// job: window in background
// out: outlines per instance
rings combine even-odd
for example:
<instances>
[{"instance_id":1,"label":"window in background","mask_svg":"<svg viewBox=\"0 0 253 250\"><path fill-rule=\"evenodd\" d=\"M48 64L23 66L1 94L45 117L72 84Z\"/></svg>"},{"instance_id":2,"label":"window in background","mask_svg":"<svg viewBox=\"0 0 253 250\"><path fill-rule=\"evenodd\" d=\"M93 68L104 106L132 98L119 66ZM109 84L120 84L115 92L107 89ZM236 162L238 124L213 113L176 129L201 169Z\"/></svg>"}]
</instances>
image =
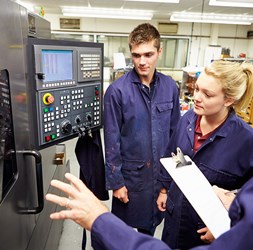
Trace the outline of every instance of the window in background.
<instances>
[{"instance_id":1,"label":"window in background","mask_svg":"<svg viewBox=\"0 0 253 250\"><path fill-rule=\"evenodd\" d=\"M163 49L162 55L158 63L158 68L167 68L180 69L186 66L188 58L189 38L178 38L162 37L161 42ZM131 57L128 45L128 36L119 36L97 35L97 42L104 43L104 62L106 67L113 67L113 54L121 52L125 55L127 65L131 65Z\"/></svg>"},{"instance_id":2,"label":"window in background","mask_svg":"<svg viewBox=\"0 0 253 250\"><path fill-rule=\"evenodd\" d=\"M61 32L57 33L55 32L51 34L53 39L58 39L62 40L60 39L69 40L76 40L88 42L94 42L94 35L86 34L78 34L65 32Z\"/></svg>"},{"instance_id":3,"label":"window in background","mask_svg":"<svg viewBox=\"0 0 253 250\"><path fill-rule=\"evenodd\" d=\"M132 66L131 57L128 45L128 34L124 35L98 34L83 34L77 33L57 32L52 33L53 38L58 39L77 40L89 42L98 42L104 44L104 67L113 67L113 57L114 53L123 53L125 57L127 66ZM187 65L189 50L190 38L178 37L169 37L161 36L161 42L163 49L162 54L157 66L158 68L173 69L181 69Z\"/></svg>"},{"instance_id":4,"label":"window in background","mask_svg":"<svg viewBox=\"0 0 253 250\"><path fill-rule=\"evenodd\" d=\"M104 45L104 66L107 67L113 67L113 57L114 53L120 53L120 52L124 54L126 60L126 64L128 67L130 63L131 65L131 57L128 45L128 37L126 36L118 36L102 35L98 35L97 38L97 42L105 44Z\"/></svg>"},{"instance_id":5,"label":"window in background","mask_svg":"<svg viewBox=\"0 0 253 250\"><path fill-rule=\"evenodd\" d=\"M162 55L160 60L158 62L158 67L161 68L168 68L181 69L181 68L186 66L187 64L188 57L189 39L187 38L162 38L161 41L161 45L163 49Z\"/></svg>"}]
</instances>

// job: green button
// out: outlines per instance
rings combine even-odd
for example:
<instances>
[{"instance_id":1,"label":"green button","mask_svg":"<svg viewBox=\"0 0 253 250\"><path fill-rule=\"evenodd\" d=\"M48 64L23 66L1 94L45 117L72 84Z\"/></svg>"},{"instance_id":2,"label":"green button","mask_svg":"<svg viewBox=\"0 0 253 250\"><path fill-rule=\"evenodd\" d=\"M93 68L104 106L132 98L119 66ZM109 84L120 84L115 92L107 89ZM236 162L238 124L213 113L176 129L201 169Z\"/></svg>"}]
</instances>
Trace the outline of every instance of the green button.
<instances>
[{"instance_id":1,"label":"green button","mask_svg":"<svg viewBox=\"0 0 253 250\"><path fill-rule=\"evenodd\" d=\"M44 108L44 113L48 113L49 109L48 111L48 108Z\"/></svg>"},{"instance_id":2,"label":"green button","mask_svg":"<svg viewBox=\"0 0 253 250\"><path fill-rule=\"evenodd\" d=\"M54 134L53 135L52 133L51 138L53 141L56 137L56 135Z\"/></svg>"}]
</instances>

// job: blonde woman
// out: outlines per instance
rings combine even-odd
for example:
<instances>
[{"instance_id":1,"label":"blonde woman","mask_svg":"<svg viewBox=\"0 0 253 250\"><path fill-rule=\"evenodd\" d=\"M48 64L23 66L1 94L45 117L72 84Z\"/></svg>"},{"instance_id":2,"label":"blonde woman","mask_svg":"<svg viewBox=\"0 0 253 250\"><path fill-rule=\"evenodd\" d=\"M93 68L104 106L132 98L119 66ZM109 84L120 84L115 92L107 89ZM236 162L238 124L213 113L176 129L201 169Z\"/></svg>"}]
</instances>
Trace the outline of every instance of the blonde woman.
<instances>
[{"instance_id":1,"label":"blonde woman","mask_svg":"<svg viewBox=\"0 0 253 250\"><path fill-rule=\"evenodd\" d=\"M252 152L253 144L253 128L237 116L235 111L243 109L247 107L252 97L253 91L253 66L249 63L242 63L223 61L214 61L210 66L206 67L197 80L194 95L194 108L186 113L182 118L175 132L172 136L170 145L167 153L176 152L176 147L180 147L184 154L190 156L212 185L216 185L224 189L232 190L240 188L253 174L253 156ZM162 238L171 248L188 249L196 246L210 243L214 239L183 194L169 176L165 170L162 170L161 181L164 186L160 193L157 201L158 207L161 211L166 211L164 228ZM195 181L189 178L190 183Z\"/></svg>"}]
</instances>

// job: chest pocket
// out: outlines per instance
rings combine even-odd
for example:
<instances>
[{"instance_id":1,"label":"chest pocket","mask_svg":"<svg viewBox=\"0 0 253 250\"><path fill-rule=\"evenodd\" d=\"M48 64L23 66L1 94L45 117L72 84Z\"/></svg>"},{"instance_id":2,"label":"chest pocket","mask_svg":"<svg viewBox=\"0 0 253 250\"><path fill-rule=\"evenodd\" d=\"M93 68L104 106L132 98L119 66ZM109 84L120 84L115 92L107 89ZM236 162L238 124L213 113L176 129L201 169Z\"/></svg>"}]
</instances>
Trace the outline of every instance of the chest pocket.
<instances>
[{"instance_id":1,"label":"chest pocket","mask_svg":"<svg viewBox=\"0 0 253 250\"><path fill-rule=\"evenodd\" d=\"M140 161L124 161L122 167L121 171L125 182L125 185L129 192L139 192L143 190L144 186L144 180L142 172L144 166L144 162Z\"/></svg>"},{"instance_id":2,"label":"chest pocket","mask_svg":"<svg viewBox=\"0 0 253 250\"><path fill-rule=\"evenodd\" d=\"M202 163L198 164L199 168L208 180L209 181L211 185L216 185L222 188L227 189L231 189L238 188L239 177L235 175L219 170L211 168Z\"/></svg>"},{"instance_id":3,"label":"chest pocket","mask_svg":"<svg viewBox=\"0 0 253 250\"><path fill-rule=\"evenodd\" d=\"M156 114L158 119L158 130L163 132L164 131L168 131L170 127L171 112L173 108L173 102L167 102L165 103L158 103L156 106L156 110L157 110Z\"/></svg>"}]
</instances>

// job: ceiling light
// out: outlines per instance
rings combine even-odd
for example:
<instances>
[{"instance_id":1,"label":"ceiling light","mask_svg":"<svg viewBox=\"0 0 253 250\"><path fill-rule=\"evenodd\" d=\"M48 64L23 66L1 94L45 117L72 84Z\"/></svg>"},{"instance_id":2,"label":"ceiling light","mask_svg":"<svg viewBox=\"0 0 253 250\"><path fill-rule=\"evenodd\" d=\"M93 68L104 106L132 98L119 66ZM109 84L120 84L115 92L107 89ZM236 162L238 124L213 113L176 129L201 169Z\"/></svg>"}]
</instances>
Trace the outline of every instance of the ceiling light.
<instances>
[{"instance_id":1,"label":"ceiling light","mask_svg":"<svg viewBox=\"0 0 253 250\"><path fill-rule=\"evenodd\" d=\"M176 12L178 13L173 13L170 18L170 21L185 22L207 23L230 24L250 25L253 21L253 16L239 15L230 15L209 13L201 13L181 12Z\"/></svg>"},{"instance_id":2,"label":"ceiling light","mask_svg":"<svg viewBox=\"0 0 253 250\"><path fill-rule=\"evenodd\" d=\"M124 19L145 20L151 20L153 16L153 12L151 11L140 10L130 9L121 9L103 8L83 7L72 7L64 6L60 8L62 8L62 12L64 16L81 17L103 18L118 19Z\"/></svg>"},{"instance_id":3,"label":"ceiling light","mask_svg":"<svg viewBox=\"0 0 253 250\"><path fill-rule=\"evenodd\" d=\"M226 0L210 0L209 3L209 5L214 6L219 6L234 7L238 7L253 8L253 4L252 0L228 0L230 1Z\"/></svg>"},{"instance_id":4,"label":"ceiling light","mask_svg":"<svg viewBox=\"0 0 253 250\"><path fill-rule=\"evenodd\" d=\"M129 1L140 2L145 2L160 3L178 3L181 1L179 0L127 0L127 1L131 2Z\"/></svg>"}]
</instances>

